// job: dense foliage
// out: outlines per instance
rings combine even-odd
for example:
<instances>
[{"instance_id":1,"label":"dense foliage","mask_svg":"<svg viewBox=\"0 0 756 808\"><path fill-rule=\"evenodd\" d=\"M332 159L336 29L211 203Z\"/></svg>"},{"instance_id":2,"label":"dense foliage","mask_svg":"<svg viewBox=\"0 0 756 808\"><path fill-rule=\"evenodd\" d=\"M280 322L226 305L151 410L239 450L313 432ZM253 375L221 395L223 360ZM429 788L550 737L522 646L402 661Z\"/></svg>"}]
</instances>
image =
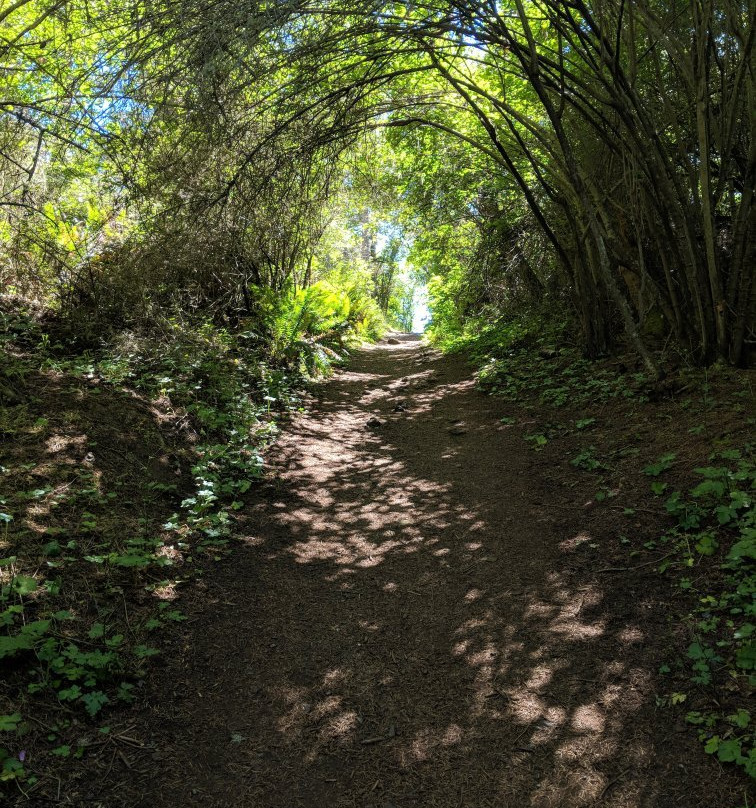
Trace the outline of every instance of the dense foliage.
<instances>
[{"instance_id":1,"label":"dense foliage","mask_svg":"<svg viewBox=\"0 0 756 808\"><path fill-rule=\"evenodd\" d=\"M170 0L118 3L24 0L0 12L4 43L0 127L3 280L18 290L53 297L71 311L103 311L110 321L144 319L168 305L226 315L255 316L260 291L291 293L333 273L334 222L362 241L356 254L372 278L367 287L383 311L406 312L407 289L396 289L397 233L411 246L409 261L431 285L437 330L463 330L470 318L548 301L551 311L568 308L575 314L576 334L590 356L610 351L620 328L652 374L659 374L653 344L671 342L702 363L720 357L743 364L753 347L754 283L753 189L756 171L753 125L754 8L747 2L515 0L503 5L462 1L406 4L295 0L276 4ZM349 276L355 252L341 252ZM381 220L391 225L376 242Z\"/></svg>"}]
</instances>

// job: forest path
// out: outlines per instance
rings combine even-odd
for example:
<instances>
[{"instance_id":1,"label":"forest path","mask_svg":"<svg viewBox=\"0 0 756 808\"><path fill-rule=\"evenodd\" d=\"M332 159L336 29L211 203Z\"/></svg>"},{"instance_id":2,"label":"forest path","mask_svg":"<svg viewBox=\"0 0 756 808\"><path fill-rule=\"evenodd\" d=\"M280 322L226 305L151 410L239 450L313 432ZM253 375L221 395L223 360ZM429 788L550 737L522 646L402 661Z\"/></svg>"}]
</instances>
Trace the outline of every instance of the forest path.
<instances>
[{"instance_id":1,"label":"forest path","mask_svg":"<svg viewBox=\"0 0 756 808\"><path fill-rule=\"evenodd\" d=\"M647 643L663 641L665 617L649 596L642 577L599 575L574 548L581 543L582 503L560 469L546 465L516 430L499 423L508 405L475 391L470 369L461 358L438 356L410 336L393 345L381 344L359 352L348 369L323 386L323 398L311 413L297 417L269 453L272 472L253 498L245 518L245 545L206 574L201 597L185 605L190 617L148 701L149 715L133 733L150 751L109 775L101 805L261 808L425 808L533 808L711 806L719 767L705 758L693 734L668 725L654 706L656 655Z\"/></svg>"}]
</instances>

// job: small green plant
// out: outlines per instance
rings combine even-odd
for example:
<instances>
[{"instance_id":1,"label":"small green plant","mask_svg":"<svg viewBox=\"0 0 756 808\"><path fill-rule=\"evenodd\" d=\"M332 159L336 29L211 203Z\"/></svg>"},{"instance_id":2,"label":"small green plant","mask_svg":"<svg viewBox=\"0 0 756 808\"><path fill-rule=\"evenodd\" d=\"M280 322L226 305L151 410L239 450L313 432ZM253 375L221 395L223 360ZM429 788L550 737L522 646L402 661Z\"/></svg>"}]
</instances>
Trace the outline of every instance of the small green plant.
<instances>
[{"instance_id":1,"label":"small green plant","mask_svg":"<svg viewBox=\"0 0 756 808\"><path fill-rule=\"evenodd\" d=\"M0 747L0 783L19 779L23 779L26 775L23 764L23 753L19 756L14 754L5 747ZM22 726L22 717L20 713L14 713L9 715L0 715L0 733L5 733L11 735L16 735Z\"/></svg>"},{"instance_id":2,"label":"small green plant","mask_svg":"<svg viewBox=\"0 0 756 808\"><path fill-rule=\"evenodd\" d=\"M569 403L577 406L581 406L604 402L617 398L641 398L638 393L628 387L626 378L609 369L597 368L595 364L582 358L572 349L563 349L554 357L541 355L528 348L509 348L506 338L502 346L492 339L492 344L479 340L475 353L481 361L481 368L478 374L478 384L484 390L513 402L521 402L525 396L535 397L541 404L559 408ZM595 418L587 417L576 422L576 430L587 429L595 423ZM643 385L644 379L640 374L636 380L639 386Z\"/></svg>"},{"instance_id":3,"label":"small green plant","mask_svg":"<svg viewBox=\"0 0 756 808\"><path fill-rule=\"evenodd\" d=\"M524 439L532 444L536 451L540 451L546 446L548 442L548 438L544 434L540 433L533 434L524 436Z\"/></svg>"},{"instance_id":4,"label":"small green plant","mask_svg":"<svg viewBox=\"0 0 756 808\"><path fill-rule=\"evenodd\" d=\"M671 467L676 457L676 453L668 453L663 455L654 463L644 467L643 472L645 475L656 477L660 475Z\"/></svg>"},{"instance_id":5,"label":"small green plant","mask_svg":"<svg viewBox=\"0 0 756 808\"><path fill-rule=\"evenodd\" d=\"M697 604L686 619L696 639L688 647L686 657L690 679L697 687L730 694L728 700L732 702L736 693L751 691L756 684L756 573L756 513L752 507L756 483L756 467L750 458L750 446L742 450L727 450L710 456L720 464L700 467L694 470L701 480L686 492L674 491L665 502L666 510L677 522L661 540L673 543L679 554L677 565L681 570L700 568L695 578L684 574L677 583L681 589L696 595ZM731 762L743 767L751 776L756 776L756 726L746 706L735 703L735 709L727 712L716 706L689 712L686 720L700 728L699 735L708 753L716 755L721 762ZM709 591L696 590L702 580L713 581L718 588ZM705 577L700 569L704 563L714 566ZM725 700L720 694L713 705ZM668 454L659 464L672 460ZM671 564L665 563L663 569L670 569Z\"/></svg>"},{"instance_id":6,"label":"small green plant","mask_svg":"<svg viewBox=\"0 0 756 808\"><path fill-rule=\"evenodd\" d=\"M605 465L595 457L596 447L590 446L581 450L570 462L574 467L589 471L595 471L605 469Z\"/></svg>"}]
</instances>

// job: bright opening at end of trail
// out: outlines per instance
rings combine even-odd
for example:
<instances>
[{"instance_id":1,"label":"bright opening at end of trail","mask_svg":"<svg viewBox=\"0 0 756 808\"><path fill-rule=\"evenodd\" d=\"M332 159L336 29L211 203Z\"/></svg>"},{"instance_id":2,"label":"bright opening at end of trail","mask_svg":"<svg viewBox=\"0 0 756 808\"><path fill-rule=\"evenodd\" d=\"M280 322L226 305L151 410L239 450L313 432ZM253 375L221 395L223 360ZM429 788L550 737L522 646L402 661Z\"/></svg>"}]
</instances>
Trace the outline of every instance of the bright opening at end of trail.
<instances>
[{"instance_id":1,"label":"bright opening at end of trail","mask_svg":"<svg viewBox=\"0 0 756 808\"><path fill-rule=\"evenodd\" d=\"M415 290L413 304L413 310L412 333L424 333L431 319L431 313L429 308L427 290L425 286L421 286Z\"/></svg>"}]
</instances>

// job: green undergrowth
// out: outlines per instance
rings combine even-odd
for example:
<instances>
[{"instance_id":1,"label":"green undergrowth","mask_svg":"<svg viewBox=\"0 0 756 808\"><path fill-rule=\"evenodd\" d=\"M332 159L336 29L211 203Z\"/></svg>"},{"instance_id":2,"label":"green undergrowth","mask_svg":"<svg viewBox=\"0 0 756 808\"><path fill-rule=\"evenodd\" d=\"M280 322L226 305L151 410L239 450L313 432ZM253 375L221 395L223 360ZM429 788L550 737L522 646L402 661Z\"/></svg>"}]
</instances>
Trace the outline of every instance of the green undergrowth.
<instances>
[{"instance_id":1,"label":"green undergrowth","mask_svg":"<svg viewBox=\"0 0 756 808\"><path fill-rule=\"evenodd\" d=\"M233 330L208 322L165 318L145 334L121 333L97 351L73 354L39 318L15 307L0 313L0 339L4 348L0 394L0 664L7 673L0 685L0 785L33 791L52 760L81 757L109 731L102 718L115 706L133 702L153 658L160 656L160 630L185 618L175 598L208 561L219 560L232 549L236 522L246 494L264 472L263 452L275 435L280 417L302 407L305 389L345 356L351 343L365 335L346 295L318 287L288 296L286 305L271 308L262 322L244 322Z\"/></svg>"},{"instance_id":2,"label":"green undergrowth","mask_svg":"<svg viewBox=\"0 0 756 808\"><path fill-rule=\"evenodd\" d=\"M479 368L477 376L479 388L526 407L541 406L559 408L565 405L576 406L592 403L602 403L614 398L644 398L643 388L649 383L646 374L630 371L623 366L620 373L617 364L595 362L584 358L576 346L565 342L569 332L564 322L545 317L536 311L522 313L519 317L491 320L484 317L469 320L464 328L448 333L430 333L430 340L445 352L465 351Z\"/></svg>"},{"instance_id":3,"label":"green undergrowth","mask_svg":"<svg viewBox=\"0 0 756 808\"><path fill-rule=\"evenodd\" d=\"M567 323L553 316L553 312L541 313L534 309L525 311L518 316L502 316L494 310L487 311L475 317L468 318L461 324L439 317L436 312L426 332L426 338L443 352L465 351L479 364L503 358L511 352L527 348L530 354L535 346L565 346L568 334Z\"/></svg>"},{"instance_id":4,"label":"green undergrowth","mask_svg":"<svg viewBox=\"0 0 756 808\"><path fill-rule=\"evenodd\" d=\"M541 331L533 320L519 319L514 323L468 334L449 342L447 348L465 347L478 366L478 384L481 389L512 404L512 414L500 419L508 428L520 428L522 439L537 452L550 451L555 463L582 472L593 489L594 504L634 520L639 511L656 514L640 543L620 533L617 546L631 558L629 569L640 558L642 568L665 578L690 609L674 616L689 639L661 669L659 680L671 682L674 692L658 696L658 707L685 711L686 720L698 734L706 752L756 777L756 718L751 701L756 675L756 518L752 503L756 493L756 467L749 437L755 427L753 374L716 366L707 370L670 366L666 381L655 385L628 359L586 360L573 347L561 345L553 332Z\"/></svg>"},{"instance_id":5,"label":"green undergrowth","mask_svg":"<svg viewBox=\"0 0 756 808\"><path fill-rule=\"evenodd\" d=\"M544 349L543 356L527 348L511 350L507 356L489 359L480 370L478 377L480 388L514 402L529 398L531 393L536 393L539 405L558 407L565 405L582 406L592 403L603 403L615 398L642 398L644 394L640 391L647 380L643 373L620 374L612 367L601 367L581 357L575 349Z\"/></svg>"},{"instance_id":6,"label":"green undergrowth","mask_svg":"<svg viewBox=\"0 0 756 808\"><path fill-rule=\"evenodd\" d=\"M708 463L695 469L696 483L684 489L662 489L660 484L651 483L655 495L664 495L664 508L674 524L659 538L659 546L668 548L668 557L657 567L660 574L671 574L677 586L694 596L694 606L685 618L692 640L684 655L664 667L663 672L670 672L673 667L689 680L691 693L683 693L684 701L698 702L687 714L686 720L697 728L706 752L716 755L721 762L739 764L752 776L756 776L756 715L752 715L749 697L756 685L756 515L752 502L756 494L756 465L751 444L741 449L714 452L707 459ZM675 455L668 455L660 461L643 471L653 477L663 477Z\"/></svg>"}]
</instances>

